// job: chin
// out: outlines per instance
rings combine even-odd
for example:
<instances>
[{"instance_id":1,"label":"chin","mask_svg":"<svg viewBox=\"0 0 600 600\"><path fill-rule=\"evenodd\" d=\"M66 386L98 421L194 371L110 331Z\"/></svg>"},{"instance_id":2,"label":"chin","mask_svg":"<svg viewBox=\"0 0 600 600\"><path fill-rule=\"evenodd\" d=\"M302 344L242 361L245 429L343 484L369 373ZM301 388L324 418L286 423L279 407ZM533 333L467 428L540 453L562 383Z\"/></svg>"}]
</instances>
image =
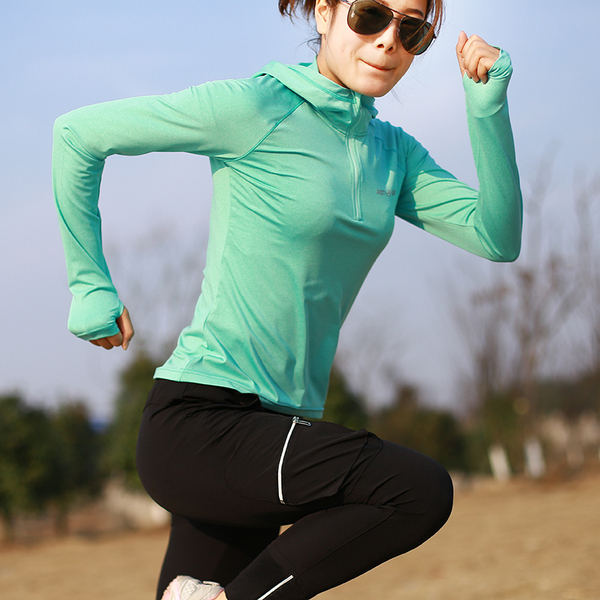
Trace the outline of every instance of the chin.
<instances>
[{"instance_id":1,"label":"chin","mask_svg":"<svg viewBox=\"0 0 600 600\"><path fill-rule=\"evenodd\" d=\"M384 96L394 88L400 78L392 77L376 77L370 76L363 78L357 78L356 85L348 87L361 94L377 98Z\"/></svg>"},{"instance_id":2,"label":"chin","mask_svg":"<svg viewBox=\"0 0 600 600\"><path fill-rule=\"evenodd\" d=\"M377 98L384 96L392 90L395 84L393 85L384 85L380 84L368 83L370 84L358 85L352 89L360 94Z\"/></svg>"},{"instance_id":3,"label":"chin","mask_svg":"<svg viewBox=\"0 0 600 600\"><path fill-rule=\"evenodd\" d=\"M391 87L387 87L383 90L377 90L371 93L365 94L376 98L382 97L388 94L393 88L393 86Z\"/></svg>"}]
</instances>

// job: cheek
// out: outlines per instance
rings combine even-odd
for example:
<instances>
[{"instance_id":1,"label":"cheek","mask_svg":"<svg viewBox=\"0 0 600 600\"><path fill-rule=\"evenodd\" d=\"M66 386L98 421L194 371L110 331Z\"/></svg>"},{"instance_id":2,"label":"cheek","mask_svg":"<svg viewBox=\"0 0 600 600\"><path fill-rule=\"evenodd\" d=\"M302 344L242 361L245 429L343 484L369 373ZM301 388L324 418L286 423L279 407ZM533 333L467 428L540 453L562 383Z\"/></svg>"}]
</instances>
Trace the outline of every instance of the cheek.
<instances>
[{"instance_id":1,"label":"cheek","mask_svg":"<svg viewBox=\"0 0 600 600\"><path fill-rule=\"evenodd\" d=\"M338 30L332 33L328 40L330 49L331 52L335 54L336 60L339 62L343 62L354 54L360 44L356 35L346 26L342 30Z\"/></svg>"},{"instance_id":2,"label":"cheek","mask_svg":"<svg viewBox=\"0 0 600 600\"><path fill-rule=\"evenodd\" d=\"M332 66L345 72L352 68L352 64L357 54L356 39L348 39L344 35L339 35L330 37L327 41L326 53Z\"/></svg>"},{"instance_id":3,"label":"cheek","mask_svg":"<svg viewBox=\"0 0 600 600\"><path fill-rule=\"evenodd\" d=\"M396 74L396 84L400 81L409 70L414 60L414 56L406 52L403 52L401 62Z\"/></svg>"},{"instance_id":4,"label":"cheek","mask_svg":"<svg viewBox=\"0 0 600 600\"><path fill-rule=\"evenodd\" d=\"M403 61L401 70L400 77L404 76L408 71L410 68L412 64L415 56L408 53L406 53L406 56Z\"/></svg>"}]
</instances>

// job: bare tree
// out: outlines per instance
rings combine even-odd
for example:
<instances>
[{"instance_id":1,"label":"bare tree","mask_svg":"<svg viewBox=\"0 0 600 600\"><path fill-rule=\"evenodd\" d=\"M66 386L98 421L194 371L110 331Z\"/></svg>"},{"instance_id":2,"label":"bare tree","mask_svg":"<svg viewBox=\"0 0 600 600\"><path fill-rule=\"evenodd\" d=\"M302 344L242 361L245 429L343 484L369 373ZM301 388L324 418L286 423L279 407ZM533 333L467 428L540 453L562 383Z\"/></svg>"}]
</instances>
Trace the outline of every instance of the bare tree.
<instances>
[{"instance_id":1,"label":"bare tree","mask_svg":"<svg viewBox=\"0 0 600 600\"><path fill-rule=\"evenodd\" d=\"M455 321L462 334L471 367L471 388L475 406L483 415L486 402L501 395L513 404L513 409L520 417L521 433L525 439L537 435L539 382L555 341L583 303L585 291L581 285L582 255L590 255L591 249L586 246L584 253L575 243L565 252L550 234L550 225L544 220L551 179L552 159L545 159L540 165L530 196L526 198L528 223L524 256L515 263L497 271L487 286L474 292L468 302L455 307ZM580 197L579 208L570 216L579 218L580 225L589 223L589 203L583 207ZM596 341L600 359L600 303L596 302L595 307L598 318L598 334ZM587 246L593 246L593 236L587 234ZM587 269L587 279L592 281L591 264ZM565 212L560 225L564 229ZM590 198L589 189L584 196ZM594 276L600 284L600 276Z\"/></svg>"},{"instance_id":2,"label":"bare tree","mask_svg":"<svg viewBox=\"0 0 600 600\"><path fill-rule=\"evenodd\" d=\"M585 327L589 332L589 356L586 367L592 372L600 374L600 251L595 235L600 217L600 175L590 179L584 174L578 174L575 179L575 196L576 210L579 223L579 275L580 285L585 295L583 314Z\"/></svg>"},{"instance_id":3,"label":"bare tree","mask_svg":"<svg viewBox=\"0 0 600 600\"><path fill-rule=\"evenodd\" d=\"M400 364L402 358L410 346L406 344L400 329L396 327L391 327L389 323L396 323L398 318L396 309L383 298L374 306L354 308L343 328L335 361L336 368L344 377L353 391L366 400L370 408L392 401L400 382L404 379Z\"/></svg>"},{"instance_id":4,"label":"bare tree","mask_svg":"<svg viewBox=\"0 0 600 600\"><path fill-rule=\"evenodd\" d=\"M499 392L509 386L507 329L509 304L507 298L511 291L507 283L499 277L486 288L472 293L466 302L457 300L456 292L452 294L454 319L463 342L470 365L470 384L462 397L467 403L468 412L477 411L483 399Z\"/></svg>"}]
</instances>

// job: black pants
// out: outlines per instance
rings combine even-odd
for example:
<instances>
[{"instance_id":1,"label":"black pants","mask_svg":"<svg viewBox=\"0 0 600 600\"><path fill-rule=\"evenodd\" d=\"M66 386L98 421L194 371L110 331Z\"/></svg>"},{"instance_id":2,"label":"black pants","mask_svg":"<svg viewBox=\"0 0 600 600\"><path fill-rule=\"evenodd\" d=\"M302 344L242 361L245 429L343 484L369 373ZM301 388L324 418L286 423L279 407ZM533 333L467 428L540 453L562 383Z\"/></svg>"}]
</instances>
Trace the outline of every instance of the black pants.
<instances>
[{"instance_id":1,"label":"black pants","mask_svg":"<svg viewBox=\"0 0 600 600\"><path fill-rule=\"evenodd\" d=\"M173 515L171 534L158 586L158 598L172 579L180 574L221 583L230 600L304 600L351 579L392 558L418 546L435 533L448 519L452 504L452 485L448 473L436 462L419 453L382 440L363 430L356 432L332 423L307 421L265 410L256 396L223 388L158 380L154 386L144 412L138 442L137 463L140 477L149 494ZM294 524L280 535L280 525Z\"/></svg>"}]
</instances>

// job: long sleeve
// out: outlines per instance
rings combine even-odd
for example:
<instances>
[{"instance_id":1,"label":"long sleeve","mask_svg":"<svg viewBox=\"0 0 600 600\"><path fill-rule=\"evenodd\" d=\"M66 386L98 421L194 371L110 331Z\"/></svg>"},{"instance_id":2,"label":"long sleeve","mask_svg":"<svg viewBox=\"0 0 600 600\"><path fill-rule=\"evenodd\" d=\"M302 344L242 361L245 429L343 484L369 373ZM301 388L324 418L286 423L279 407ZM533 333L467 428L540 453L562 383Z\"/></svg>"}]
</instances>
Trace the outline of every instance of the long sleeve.
<instances>
[{"instance_id":1,"label":"long sleeve","mask_svg":"<svg viewBox=\"0 0 600 600\"><path fill-rule=\"evenodd\" d=\"M522 221L522 199L506 93L512 70L510 57L503 51L490 71L488 83L476 83L465 76L463 81L466 95L468 124L472 148L479 184L478 192L457 180L454 176L438 166L425 149L412 138L406 136L406 175L395 213L415 225L473 253L494 261L514 261L520 252Z\"/></svg>"},{"instance_id":2,"label":"long sleeve","mask_svg":"<svg viewBox=\"0 0 600 600\"><path fill-rule=\"evenodd\" d=\"M253 80L231 80L204 84L175 94L125 99L82 108L57 118L54 131L53 166L53 184L67 266L68 283L73 296L68 326L71 332L88 341L119 333L115 321L124 309L112 281L102 250L101 221L98 205L101 179L106 158L112 155L139 155L151 152L187 152L233 160L247 152L261 139L269 125L263 117L265 103L270 101L268 85L258 94Z\"/></svg>"}]
</instances>

